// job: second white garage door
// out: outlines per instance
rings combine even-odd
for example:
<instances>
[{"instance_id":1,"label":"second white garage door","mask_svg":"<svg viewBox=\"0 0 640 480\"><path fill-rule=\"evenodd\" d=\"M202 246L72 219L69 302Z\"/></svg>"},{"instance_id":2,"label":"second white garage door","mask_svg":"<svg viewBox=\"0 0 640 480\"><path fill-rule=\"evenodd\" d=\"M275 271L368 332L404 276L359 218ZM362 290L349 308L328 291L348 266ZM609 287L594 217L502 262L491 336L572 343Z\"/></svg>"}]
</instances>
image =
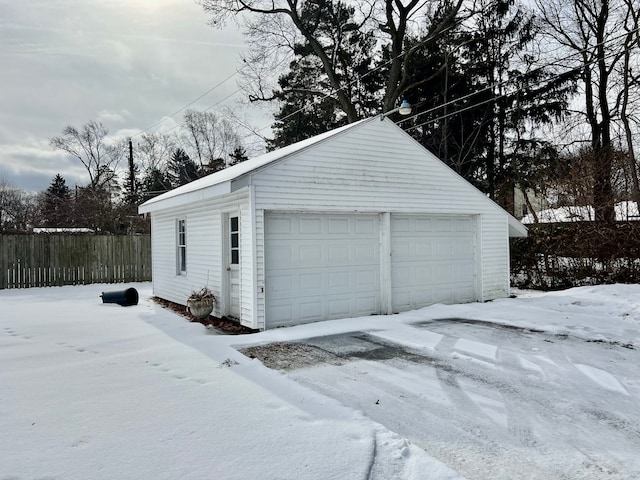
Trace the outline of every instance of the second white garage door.
<instances>
[{"instance_id":1,"label":"second white garage door","mask_svg":"<svg viewBox=\"0 0 640 480\"><path fill-rule=\"evenodd\" d=\"M462 303L476 300L475 275L475 219L471 216L453 216L449 217L391 214L391 264L392 308L393 312L400 312L436 303Z\"/></svg>"},{"instance_id":2,"label":"second white garage door","mask_svg":"<svg viewBox=\"0 0 640 480\"><path fill-rule=\"evenodd\" d=\"M267 328L321 320L359 316L380 312L380 302L379 215L348 215L276 213L266 213L265 218L265 276L266 294L265 317Z\"/></svg>"}]
</instances>

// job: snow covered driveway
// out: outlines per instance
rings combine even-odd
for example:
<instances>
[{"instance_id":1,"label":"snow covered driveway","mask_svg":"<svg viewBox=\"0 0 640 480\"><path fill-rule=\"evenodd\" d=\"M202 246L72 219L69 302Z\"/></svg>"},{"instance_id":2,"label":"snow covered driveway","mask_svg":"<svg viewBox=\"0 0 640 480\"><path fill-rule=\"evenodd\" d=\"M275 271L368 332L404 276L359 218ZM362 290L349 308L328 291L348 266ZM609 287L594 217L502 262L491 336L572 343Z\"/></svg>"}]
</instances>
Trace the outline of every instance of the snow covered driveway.
<instances>
[{"instance_id":1,"label":"snow covered driveway","mask_svg":"<svg viewBox=\"0 0 640 480\"><path fill-rule=\"evenodd\" d=\"M511 302L515 313L522 308L519 327L517 315L510 325L454 318L418 320L420 311L404 315L415 320L386 329L377 323L375 330L343 333L249 347L244 353L263 359L265 364L281 370L297 382L353 408L408 439L469 479L640 479L640 352L637 348L638 316L634 306L616 304L562 298L521 299L501 302L503 307ZM424 316L433 316L433 310L453 314L474 306L437 306L421 310ZM475 317L486 317L493 311L504 309L495 304L475 305ZM547 313L535 322L543 303L549 304ZM577 307L582 308L579 315L565 315ZM584 305L591 306L593 319Z\"/></svg>"}]
</instances>

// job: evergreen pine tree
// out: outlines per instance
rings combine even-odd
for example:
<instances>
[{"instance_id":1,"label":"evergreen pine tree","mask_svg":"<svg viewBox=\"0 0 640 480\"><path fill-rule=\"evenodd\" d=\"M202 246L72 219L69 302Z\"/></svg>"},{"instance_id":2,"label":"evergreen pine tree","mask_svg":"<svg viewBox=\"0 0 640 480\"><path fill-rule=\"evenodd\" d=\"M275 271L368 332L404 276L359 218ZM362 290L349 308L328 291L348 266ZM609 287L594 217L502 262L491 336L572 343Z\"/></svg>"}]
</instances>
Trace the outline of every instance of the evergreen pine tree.
<instances>
[{"instance_id":1,"label":"evergreen pine tree","mask_svg":"<svg viewBox=\"0 0 640 480\"><path fill-rule=\"evenodd\" d=\"M200 176L198 166L187 154L182 148L177 148L168 164L168 176L171 181L172 187L177 187L188 183L201 177Z\"/></svg>"},{"instance_id":2,"label":"evergreen pine tree","mask_svg":"<svg viewBox=\"0 0 640 480\"><path fill-rule=\"evenodd\" d=\"M229 166L237 164L245 161L249 159L249 158L246 153L246 150L242 147L236 147L233 152L229 155L230 157Z\"/></svg>"},{"instance_id":3,"label":"evergreen pine tree","mask_svg":"<svg viewBox=\"0 0 640 480\"><path fill-rule=\"evenodd\" d=\"M71 192L64 178L58 173L53 179L50 185L44 193L43 204L41 209L41 213L45 226L50 227L69 227L72 223L72 199Z\"/></svg>"}]
</instances>

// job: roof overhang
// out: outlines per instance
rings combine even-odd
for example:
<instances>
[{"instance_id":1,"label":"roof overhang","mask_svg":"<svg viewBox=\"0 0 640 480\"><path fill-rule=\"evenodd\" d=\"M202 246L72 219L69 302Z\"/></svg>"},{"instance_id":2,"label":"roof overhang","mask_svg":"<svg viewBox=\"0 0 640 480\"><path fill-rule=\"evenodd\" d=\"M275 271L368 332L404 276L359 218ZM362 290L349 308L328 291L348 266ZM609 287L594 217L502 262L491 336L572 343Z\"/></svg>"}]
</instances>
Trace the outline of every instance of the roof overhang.
<instances>
[{"instance_id":1,"label":"roof overhang","mask_svg":"<svg viewBox=\"0 0 640 480\"><path fill-rule=\"evenodd\" d=\"M528 236L528 229L519 221L513 216L509 215L508 217L509 237L520 238L524 238Z\"/></svg>"}]
</instances>

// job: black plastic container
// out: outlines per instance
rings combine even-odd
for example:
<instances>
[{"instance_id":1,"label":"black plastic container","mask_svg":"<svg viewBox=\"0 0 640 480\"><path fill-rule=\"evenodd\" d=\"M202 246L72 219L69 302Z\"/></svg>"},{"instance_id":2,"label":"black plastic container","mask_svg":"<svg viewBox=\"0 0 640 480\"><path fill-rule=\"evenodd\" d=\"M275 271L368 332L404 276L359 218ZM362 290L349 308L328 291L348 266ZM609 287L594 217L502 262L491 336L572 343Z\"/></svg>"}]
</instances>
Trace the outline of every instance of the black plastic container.
<instances>
[{"instance_id":1,"label":"black plastic container","mask_svg":"<svg viewBox=\"0 0 640 480\"><path fill-rule=\"evenodd\" d=\"M130 288L121 291L103 292L101 296L104 303L114 303L118 304L122 306L133 306L138 304L139 296L137 290L134 288Z\"/></svg>"}]
</instances>

